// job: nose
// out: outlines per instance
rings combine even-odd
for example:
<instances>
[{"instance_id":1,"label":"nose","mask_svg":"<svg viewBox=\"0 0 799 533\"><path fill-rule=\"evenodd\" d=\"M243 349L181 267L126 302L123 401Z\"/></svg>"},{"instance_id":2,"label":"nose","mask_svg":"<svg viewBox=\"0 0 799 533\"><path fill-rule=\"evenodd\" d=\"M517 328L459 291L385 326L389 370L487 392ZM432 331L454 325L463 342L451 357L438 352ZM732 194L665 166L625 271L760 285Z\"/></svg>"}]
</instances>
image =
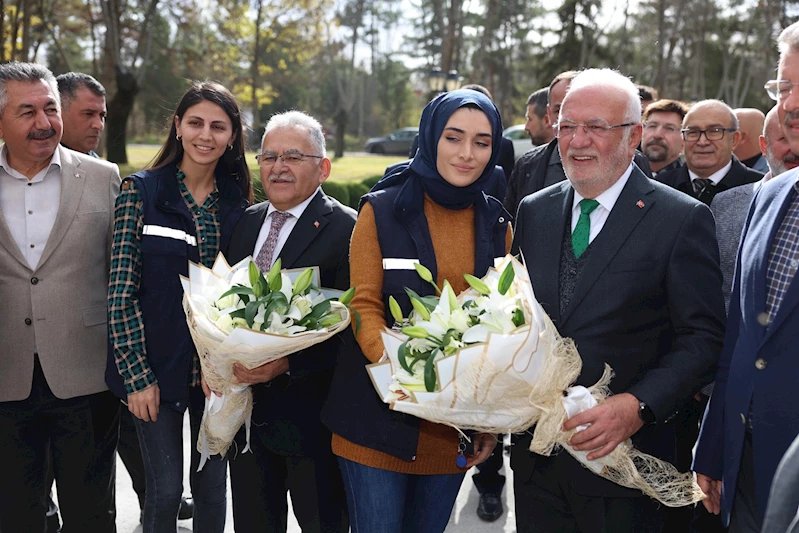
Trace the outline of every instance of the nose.
<instances>
[{"instance_id":1,"label":"nose","mask_svg":"<svg viewBox=\"0 0 799 533\"><path fill-rule=\"evenodd\" d=\"M277 174L281 173L276 170L277 169L289 168L288 167L283 159L282 154L281 156L277 156L276 160L272 167L272 172L276 174Z\"/></svg>"},{"instance_id":2,"label":"nose","mask_svg":"<svg viewBox=\"0 0 799 533\"><path fill-rule=\"evenodd\" d=\"M782 99L782 104L783 109L789 112L794 112L799 110L799 89L792 86L791 90L786 97Z\"/></svg>"},{"instance_id":3,"label":"nose","mask_svg":"<svg viewBox=\"0 0 799 533\"><path fill-rule=\"evenodd\" d=\"M35 125L37 129L42 130L49 130L52 126L50 122L49 118L44 110L39 110L36 114L36 118Z\"/></svg>"},{"instance_id":4,"label":"nose","mask_svg":"<svg viewBox=\"0 0 799 533\"><path fill-rule=\"evenodd\" d=\"M702 145L707 145L711 143L711 142L707 137L707 132L701 132L699 137L695 142L695 144Z\"/></svg>"},{"instance_id":5,"label":"nose","mask_svg":"<svg viewBox=\"0 0 799 533\"><path fill-rule=\"evenodd\" d=\"M473 153L473 148L471 142L465 141L461 143L461 148L459 152L459 157L467 161L472 159Z\"/></svg>"},{"instance_id":6,"label":"nose","mask_svg":"<svg viewBox=\"0 0 799 533\"><path fill-rule=\"evenodd\" d=\"M575 130L575 131L570 140L570 145L577 147L586 146L590 145L591 141L589 136L586 130L586 127L582 125L578 125Z\"/></svg>"},{"instance_id":7,"label":"nose","mask_svg":"<svg viewBox=\"0 0 799 533\"><path fill-rule=\"evenodd\" d=\"M91 128L96 130L101 131L104 129L104 118L98 115L97 115L95 116L94 116L91 122Z\"/></svg>"}]
</instances>

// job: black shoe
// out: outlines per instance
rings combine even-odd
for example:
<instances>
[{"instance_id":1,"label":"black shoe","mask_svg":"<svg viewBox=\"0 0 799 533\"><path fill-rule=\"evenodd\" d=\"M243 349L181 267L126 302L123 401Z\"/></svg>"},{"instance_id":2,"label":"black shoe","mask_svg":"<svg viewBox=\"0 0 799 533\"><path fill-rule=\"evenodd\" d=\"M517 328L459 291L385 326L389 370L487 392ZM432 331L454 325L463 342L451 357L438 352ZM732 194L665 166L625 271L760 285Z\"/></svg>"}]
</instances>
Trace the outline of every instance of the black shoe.
<instances>
[{"instance_id":1,"label":"black shoe","mask_svg":"<svg viewBox=\"0 0 799 533\"><path fill-rule=\"evenodd\" d=\"M500 494L490 493L485 493L480 495L477 511L477 515L482 521L491 522L495 521L503 514L504 510Z\"/></svg>"},{"instance_id":2,"label":"black shoe","mask_svg":"<svg viewBox=\"0 0 799 533\"><path fill-rule=\"evenodd\" d=\"M185 520L193 518L194 509L194 505L192 497L183 497L180 504L178 518L180 520Z\"/></svg>"}]
</instances>

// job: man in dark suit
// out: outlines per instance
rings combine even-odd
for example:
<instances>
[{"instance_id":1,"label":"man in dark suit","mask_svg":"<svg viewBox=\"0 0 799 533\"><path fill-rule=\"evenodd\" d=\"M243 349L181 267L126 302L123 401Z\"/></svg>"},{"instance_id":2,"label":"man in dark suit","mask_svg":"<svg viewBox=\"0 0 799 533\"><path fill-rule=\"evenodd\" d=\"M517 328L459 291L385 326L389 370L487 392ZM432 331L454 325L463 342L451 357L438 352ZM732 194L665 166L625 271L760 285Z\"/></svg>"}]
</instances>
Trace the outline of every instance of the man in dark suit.
<instances>
[{"instance_id":1,"label":"man in dark suit","mask_svg":"<svg viewBox=\"0 0 799 533\"><path fill-rule=\"evenodd\" d=\"M738 120L732 109L721 100L704 100L693 105L683 120L682 134L684 142L684 153L686 164L679 168L658 175L655 179L688 194L708 205L718 192L761 180L763 174L743 165L733 153L740 139Z\"/></svg>"},{"instance_id":2,"label":"man in dark suit","mask_svg":"<svg viewBox=\"0 0 799 533\"><path fill-rule=\"evenodd\" d=\"M297 521L305 532L344 532L348 530L346 499L338 466L330 448L331 434L321 423L319 414L330 386L339 340L335 338L251 370L236 364L233 371L240 383L253 384L254 403L250 441L252 453L239 453L230 460L234 521L237 532L285 532L287 521L287 491L291 492L292 504ZM325 143L321 125L311 117L296 110L271 117L266 127L259 159L261 178L268 201L250 207L234 231L228 254L231 264L251 255L261 270L268 270L279 257L284 269L319 266L322 287L346 290L349 286L349 241L356 219L355 211L326 196L319 186L329 176L331 165L325 154Z\"/></svg>"},{"instance_id":3,"label":"man in dark suit","mask_svg":"<svg viewBox=\"0 0 799 533\"><path fill-rule=\"evenodd\" d=\"M721 345L724 324L721 279L711 213L706 206L650 179L632 163L634 150L641 138L640 103L635 85L615 71L591 69L575 77L561 109L557 131L559 148L568 180L527 197L519 207L513 251L524 255L538 300L563 336L574 339L584 364L576 385L590 386L599 380L607 363L614 370L608 401L566 420L565 431L589 424L569 441L576 450L588 452L589 461L605 456L628 437L639 450L670 462L675 454L675 429L669 420L711 377ZM655 532L663 530L664 508L638 491L617 485L594 474L566 453L545 457L529 452L530 434L519 438L512 453L518 532Z\"/></svg>"},{"instance_id":4,"label":"man in dark suit","mask_svg":"<svg viewBox=\"0 0 799 533\"><path fill-rule=\"evenodd\" d=\"M794 278L799 261L799 170L794 169L763 184L754 196L742 235L731 294L728 324L714 392L706 413L696 451L694 466L699 484L709 496L703 503L709 511L720 514L732 533L759 531L768 502L769 491L778 463L799 432L799 398L795 393L799 362L796 356L796 333L799 329L799 286ZM784 29L778 40L780 55L777 79L766 83L768 93L777 101L778 117L792 152L799 153L799 51L799 23Z\"/></svg>"}]
</instances>

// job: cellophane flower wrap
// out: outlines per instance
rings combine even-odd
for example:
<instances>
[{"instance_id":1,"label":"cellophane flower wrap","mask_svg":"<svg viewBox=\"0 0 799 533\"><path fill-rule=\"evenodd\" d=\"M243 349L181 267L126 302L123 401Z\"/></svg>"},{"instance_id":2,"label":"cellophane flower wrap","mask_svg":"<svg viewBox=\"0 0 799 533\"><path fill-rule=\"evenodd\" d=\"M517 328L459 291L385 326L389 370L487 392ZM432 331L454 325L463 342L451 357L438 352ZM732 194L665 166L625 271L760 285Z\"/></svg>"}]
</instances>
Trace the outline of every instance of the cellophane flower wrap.
<instances>
[{"instance_id":1,"label":"cellophane flower wrap","mask_svg":"<svg viewBox=\"0 0 799 533\"><path fill-rule=\"evenodd\" d=\"M259 271L250 256L231 267L220 252L211 269L189 262L189 277L181 277L184 293L183 304L188 326L199 356L203 377L207 385L222 396L211 395L206 401L197 447L201 454L200 469L211 455L226 453L239 429L245 424L248 450L252 395L250 386L238 383L233 373L233 365L237 362L249 369L254 368L325 341L346 328L350 322L350 313L346 303L352 296L353 288L345 293L320 288L318 267L307 269L281 270L279 260L268 274Z\"/></svg>"},{"instance_id":2,"label":"cellophane flower wrap","mask_svg":"<svg viewBox=\"0 0 799 533\"><path fill-rule=\"evenodd\" d=\"M607 364L603 378L591 388L572 386L581 372L582 362L574 342L561 337L548 316L536 299L526 267L512 256L505 256L479 282L467 279L471 287L455 297L449 284L445 284L440 297L410 297L414 308L409 317L403 317L398 305L391 307L396 325L381 332L385 349L382 361L366 367L378 395L391 409L454 427L460 431L473 430L488 433L520 433L534 426L530 451L548 456L561 446L593 472L623 486L638 489L668 506L685 506L701 500L704 496L690 473L679 473L673 465L634 449L630 440L621 444L610 454L598 460L587 461L587 453L574 450L567 443L576 431L564 432L562 426L567 419L604 401L610 394L608 386L613 373Z\"/></svg>"}]
</instances>

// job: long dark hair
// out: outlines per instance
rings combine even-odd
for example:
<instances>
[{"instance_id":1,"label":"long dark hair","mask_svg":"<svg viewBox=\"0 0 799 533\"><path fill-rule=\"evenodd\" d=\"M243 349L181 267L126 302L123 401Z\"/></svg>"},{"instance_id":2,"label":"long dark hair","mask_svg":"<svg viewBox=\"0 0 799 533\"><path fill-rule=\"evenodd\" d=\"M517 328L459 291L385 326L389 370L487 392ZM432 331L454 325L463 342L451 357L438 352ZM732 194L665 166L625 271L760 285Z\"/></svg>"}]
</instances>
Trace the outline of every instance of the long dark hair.
<instances>
[{"instance_id":1,"label":"long dark hair","mask_svg":"<svg viewBox=\"0 0 799 533\"><path fill-rule=\"evenodd\" d=\"M253 204L253 191L251 185L250 173L245 160L244 139L244 129L239 106L231 92L219 83L208 81L195 81L183 96L170 120L170 127L168 135L160 150L151 163L148 168L154 170L178 163L183 159L184 151L181 142L177 140L175 116L179 122L189 108L203 101L209 101L223 109L231 121L233 132L235 136L232 149L226 149L216 166L215 173L218 179L232 179L239 188L244 198Z\"/></svg>"}]
</instances>

